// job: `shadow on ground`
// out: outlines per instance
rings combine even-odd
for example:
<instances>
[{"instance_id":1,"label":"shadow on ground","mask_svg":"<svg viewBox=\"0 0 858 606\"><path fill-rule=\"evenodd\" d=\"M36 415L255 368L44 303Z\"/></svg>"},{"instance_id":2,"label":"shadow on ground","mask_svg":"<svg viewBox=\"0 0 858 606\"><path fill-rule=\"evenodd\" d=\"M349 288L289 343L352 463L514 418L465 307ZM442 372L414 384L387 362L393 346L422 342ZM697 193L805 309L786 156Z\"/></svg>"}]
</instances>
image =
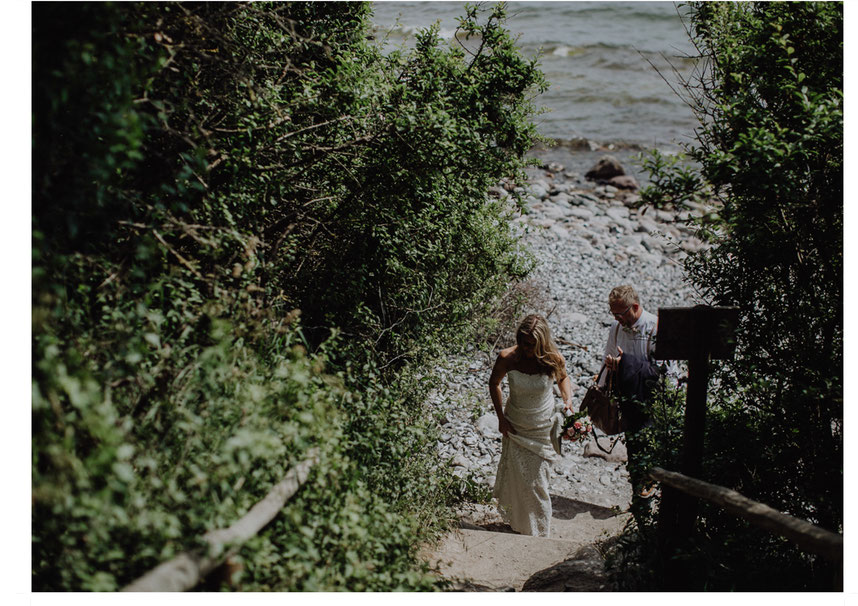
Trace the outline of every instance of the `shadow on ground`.
<instances>
[{"instance_id":1,"label":"shadow on ground","mask_svg":"<svg viewBox=\"0 0 858 606\"><path fill-rule=\"evenodd\" d=\"M609 579L604 569L604 561L601 555L593 545L588 545L579 550L574 557L538 572L531 576L522 587L521 592L599 592L610 591Z\"/></svg>"},{"instance_id":2,"label":"shadow on ground","mask_svg":"<svg viewBox=\"0 0 858 606\"><path fill-rule=\"evenodd\" d=\"M603 520L609 519L616 516L618 512L615 508L611 508L575 500L565 497L557 495L551 495L551 500L553 513L552 517L563 520L571 520L580 514L589 513L594 519Z\"/></svg>"}]
</instances>

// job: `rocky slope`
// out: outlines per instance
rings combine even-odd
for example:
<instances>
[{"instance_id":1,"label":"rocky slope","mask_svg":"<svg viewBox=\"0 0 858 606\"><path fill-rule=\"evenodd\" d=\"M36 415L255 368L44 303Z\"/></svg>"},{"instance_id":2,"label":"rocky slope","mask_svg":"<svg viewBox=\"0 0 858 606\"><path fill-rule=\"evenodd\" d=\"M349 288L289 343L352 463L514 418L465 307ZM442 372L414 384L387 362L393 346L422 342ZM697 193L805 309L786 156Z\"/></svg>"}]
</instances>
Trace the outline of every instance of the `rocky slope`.
<instances>
[{"instance_id":1,"label":"rocky slope","mask_svg":"<svg viewBox=\"0 0 858 606\"><path fill-rule=\"evenodd\" d=\"M574 384L573 400L576 410L601 363L605 339L612 318L608 311L607 295L613 286L630 283L638 290L644 307L656 314L659 307L692 305L700 302L684 279L681 262L686 254L704 245L683 222L688 216L668 212L630 208L637 197L635 191L597 183L554 162L548 162L540 169L529 169L525 212L513 219L539 262L527 289L536 294L533 311L547 316ZM450 460L457 475L471 474L477 481L492 487L501 449L501 438L487 389L488 377L501 342L493 350L475 348L463 355L450 357L438 371L444 383L430 398L441 420L443 432L438 445L439 455ZM565 443L563 456L554 463L551 491L554 498L625 510L631 497L622 444L608 461L591 445ZM492 521L492 509L484 507L471 513L473 524ZM493 195L504 197L510 195L505 187L497 187ZM695 212L704 213L710 210L702 207ZM563 406L558 394L557 407Z\"/></svg>"}]
</instances>

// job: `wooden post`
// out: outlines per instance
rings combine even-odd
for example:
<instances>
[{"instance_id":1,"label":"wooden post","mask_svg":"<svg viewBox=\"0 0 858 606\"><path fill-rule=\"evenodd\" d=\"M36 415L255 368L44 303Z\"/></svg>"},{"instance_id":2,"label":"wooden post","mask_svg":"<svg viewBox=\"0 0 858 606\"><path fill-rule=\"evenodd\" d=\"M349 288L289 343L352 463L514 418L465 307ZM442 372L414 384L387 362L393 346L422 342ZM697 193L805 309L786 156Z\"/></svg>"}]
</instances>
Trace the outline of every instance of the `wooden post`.
<instances>
[{"instance_id":1,"label":"wooden post","mask_svg":"<svg viewBox=\"0 0 858 606\"><path fill-rule=\"evenodd\" d=\"M685 476L700 478L702 467L703 446L705 435L705 421L707 390L709 377L709 357L702 355L688 360L688 376L682 457L680 470ZM677 525L676 529L680 537L690 535L693 529L697 512L697 500L682 494L679 499Z\"/></svg>"},{"instance_id":2,"label":"wooden post","mask_svg":"<svg viewBox=\"0 0 858 606\"><path fill-rule=\"evenodd\" d=\"M701 474L703 448L705 433L705 416L710 358L722 359L731 357L735 346L733 336L738 319L738 309L731 307L714 307L699 305L692 308L659 308L659 321L654 358L664 360L688 360L688 376L681 470L684 475L698 478ZM696 499L667 486L663 487L659 515L659 543L666 558L664 562L667 581L672 584L668 589L681 589L685 576L669 558L680 541L692 534L696 520L698 503Z\"/></svg>"}]
</instances>

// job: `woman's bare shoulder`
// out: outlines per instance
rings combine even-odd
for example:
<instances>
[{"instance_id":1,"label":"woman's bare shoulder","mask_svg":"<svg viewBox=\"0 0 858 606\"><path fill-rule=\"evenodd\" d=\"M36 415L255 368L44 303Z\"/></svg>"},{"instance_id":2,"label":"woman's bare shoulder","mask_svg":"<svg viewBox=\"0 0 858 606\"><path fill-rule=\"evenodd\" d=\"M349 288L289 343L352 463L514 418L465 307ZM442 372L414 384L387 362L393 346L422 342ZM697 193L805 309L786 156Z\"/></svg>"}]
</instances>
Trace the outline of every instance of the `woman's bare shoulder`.
<instances>
[{"instance_id":1,"label":"woman's bare shoulder","mask_svg":"<svg viewBox=\"0 0 858 606\"><path fill-rule=\"evenodd\" d=\"M498 360L502 360L506 362L511 360L515 358L516 346L512 346L501 350L498 355Z\"/></svg>"},{"instance_id":2,"label":"woman's bare shoulder","mask_svg":"<svg viewBox=\"0 0 858 606\"><path fill-rule=\"evenodd\" d=\"M515 354L516 350L515 346L514 346L500 350L497 356L495 364L495 368L505 370L509 370L516 358Z\"/></svg>"}]
</instances>

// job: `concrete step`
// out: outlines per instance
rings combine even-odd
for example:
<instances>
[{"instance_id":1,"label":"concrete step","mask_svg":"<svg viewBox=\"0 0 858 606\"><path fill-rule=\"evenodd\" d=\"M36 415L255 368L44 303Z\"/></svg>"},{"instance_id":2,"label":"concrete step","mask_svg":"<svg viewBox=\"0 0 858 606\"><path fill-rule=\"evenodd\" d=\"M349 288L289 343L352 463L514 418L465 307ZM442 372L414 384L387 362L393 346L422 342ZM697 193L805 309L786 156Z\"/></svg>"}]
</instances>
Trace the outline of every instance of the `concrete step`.
<instances>
[{"instance_id":1,"label":"concrete step","mask_svg":"<svg viewBox=\"0 0 858 606\"><path fill-rule=\"evenodd\" d=\"M544 569L549 568L574 556L578 546L573 542L559 539L541 538L508 533L466 529L459 529L448 534L435 551L429 562L437 566L442 576L462 584L471 584L495 591L513 589L518 591L531 576Z\"/></svg>"},{"instance_id":2,"label":"concrete step","mask_svg":"<svg viewBox=\"0 0 858 606\"><path fill-rule=\"evenodd\" d=\"M427 551L424 558L437 568L442 576L453 581L456 586L470 590L517 591L545 586L550 581L553 591L575 590L564 585L566 575L558 572L567 569L581 569L582 558L587 559L587 569L593 569L594 556L598 560L593 544L619 534L630 514L553 495L552 533L550 538L534 537L513 533L492 508L485 506L474 506L463 516L462 527L450 533L434 548ZM593 580L586 590L593 591L599 582ZM524 585L533 578L528 588Z\"/></svg>"}]
</instances>

